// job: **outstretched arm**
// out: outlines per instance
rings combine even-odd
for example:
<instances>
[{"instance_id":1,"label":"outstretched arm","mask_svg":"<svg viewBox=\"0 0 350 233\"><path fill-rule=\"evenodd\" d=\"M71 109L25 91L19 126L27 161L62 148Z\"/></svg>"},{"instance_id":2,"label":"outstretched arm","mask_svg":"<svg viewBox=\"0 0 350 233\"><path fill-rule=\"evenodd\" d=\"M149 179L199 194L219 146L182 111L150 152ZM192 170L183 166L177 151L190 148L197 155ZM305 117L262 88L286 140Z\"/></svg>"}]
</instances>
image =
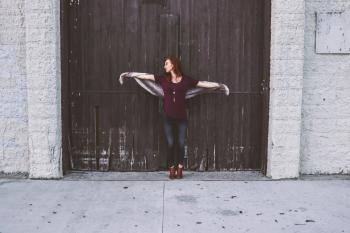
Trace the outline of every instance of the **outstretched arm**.
<instances>
[{"instance_id":1,"label":"outstretched arm","mask_svg":"<svg viewBox=\"0 0 350 233\"><path fill-rule=\"evenodd\" d=\"M215 82L204 81L200 81L197 83L197 87L210 88L219 88L220 86L220 84Z\"/></svg>"},{"instance_id":2,"label":"outstretched arm","mask_svg":"<svg viewBox=\"0 0 350 233\"><path fill-rule=\"evenodd\" d=\"M133 72L125 72L120 75L120 77L135 77L139 79L150 80L155 81L154 75L152 74L141 73Z\"/></svg>"},{"instance_id":3,"label":"outstretched arm","mask_svg":"<svg viewBox=\"0 0 350 233\"><path fill-rule=\"evenodd\" d=\"M225 94L228 95L229 95L229 88L224 84L215 82L203 81L198 81L197 85L196 86L196 87L207 88L209 89L207 90L217 90L217 89L225 91Z\"/></svg>"},{"instance_id":4,"label":"outstretched arm","mask_svg":"<svg viewBox=\"0 0 350 233\"><path fill-rule=\"evenodd\" d=\"M161 86L157 83L155 81L157 77L157 76L148 73L130 72L124 72L126 73L122 73L119 78L119 81L122 86L123 82L123 79L126 77L133 78L140 86L153 95L163 97L164 95L164 93Z\"/></svg>"},{"instance_id":5,"label":"outstretched arm","mask_svg":"<svg viewBox=\"0 0 350 233\"><path fill-rule=\"evenodd\" d=\"M154 75L152 74L144 74L142 75L138 75L134 76L140 79L150 80L155 81Z\"/></svg>"}]
</instances>

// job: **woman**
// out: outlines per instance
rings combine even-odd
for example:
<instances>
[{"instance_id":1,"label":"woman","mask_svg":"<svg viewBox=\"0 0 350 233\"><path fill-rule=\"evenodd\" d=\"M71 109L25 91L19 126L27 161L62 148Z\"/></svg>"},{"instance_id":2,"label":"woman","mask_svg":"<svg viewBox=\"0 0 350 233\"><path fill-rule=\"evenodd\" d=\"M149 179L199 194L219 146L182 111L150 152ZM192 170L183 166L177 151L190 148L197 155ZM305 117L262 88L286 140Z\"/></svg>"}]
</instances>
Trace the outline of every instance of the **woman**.
<instances>
[{"instance_id":1,"label":"woman","mask_svg":"<svg viewBox=\"0 0 350 233\"><path fill-rule=\"evenodd\" d=\"M169 56L165 58L164 69L166 74L162 75L158 75L137 73L139 75L133 77L144 80L150 80L160 85L163 91L164 97L163 112L164 110L164 128L167 144L167 163L169 170L169 178L172 179L177 178L181 179L183 176L182 172L183 167L185 140L187 125L188 121L186 111L186 95L188 90L196 87L212 89L220 88L221 90L225 90L228 96L228 89L226 85L214 82L202 81L196 80L182 73L179 59L173 56ZM177 162L175 165L174 152L175 147L174 142L175 137L178 137L179 147L179 157ZM120 77L131 77L131 72L120 74ZM174 130L174 126L178 129ZM174 134L177 131L178 135ZM152 92L148 88L148 91Z\"/></svg>"}]
</instances>

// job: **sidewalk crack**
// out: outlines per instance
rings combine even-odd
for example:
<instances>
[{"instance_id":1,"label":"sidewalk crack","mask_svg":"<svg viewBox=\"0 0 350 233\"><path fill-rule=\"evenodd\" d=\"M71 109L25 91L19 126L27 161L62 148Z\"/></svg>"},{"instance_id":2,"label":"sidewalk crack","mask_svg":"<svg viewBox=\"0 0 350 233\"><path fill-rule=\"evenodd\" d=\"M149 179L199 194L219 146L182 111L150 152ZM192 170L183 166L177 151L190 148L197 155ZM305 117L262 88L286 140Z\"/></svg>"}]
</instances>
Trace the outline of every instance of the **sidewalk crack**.
<instances>
[{"instance_id":1,"label":"sidewalk crack","mask_svg":"<svg viewBox=\"0 0 350 233\"><path fill-rule=\"evenodd\" d=\"M165 190L165 182L163 182L163 203L162 218L162 233L163 233L164 227L164 210L165 200L164 202L165 194L164 196Z\"/></svg>"}]
</instances>

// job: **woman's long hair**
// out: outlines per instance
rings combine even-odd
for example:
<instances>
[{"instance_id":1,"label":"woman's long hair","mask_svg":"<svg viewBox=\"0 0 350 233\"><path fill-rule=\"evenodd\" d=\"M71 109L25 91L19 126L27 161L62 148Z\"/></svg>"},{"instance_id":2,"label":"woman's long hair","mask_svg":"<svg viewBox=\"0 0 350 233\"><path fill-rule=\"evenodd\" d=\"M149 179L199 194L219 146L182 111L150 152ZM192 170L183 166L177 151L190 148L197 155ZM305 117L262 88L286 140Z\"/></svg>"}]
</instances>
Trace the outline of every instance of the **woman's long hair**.
<instances>
[{"instance_id":1,"label":"woman's long hair","mask_svg":"<svg viewBox=\"0 0 350 233\"><path fill-rule=\"evenodd\" d=\"M164 58L166 59L163 61L170 60L174 67L174 73L178 76L182 76L182 72L180 60L176 57L171 55L168 56ZM171 73L169 72L170 73L165 73L166 80L170 82L171 78Z\"/></svg>"}]
</instances>

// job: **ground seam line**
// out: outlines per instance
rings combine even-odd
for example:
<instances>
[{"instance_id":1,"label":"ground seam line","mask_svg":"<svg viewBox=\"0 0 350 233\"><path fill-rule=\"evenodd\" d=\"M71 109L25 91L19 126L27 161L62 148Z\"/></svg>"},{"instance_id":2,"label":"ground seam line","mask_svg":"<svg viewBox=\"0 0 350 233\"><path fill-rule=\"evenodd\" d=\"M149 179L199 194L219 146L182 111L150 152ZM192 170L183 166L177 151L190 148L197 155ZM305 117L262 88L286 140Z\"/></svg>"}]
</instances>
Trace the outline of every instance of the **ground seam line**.
<instances>
[{"instance_id":1,"label":"ground seam line","mask_svg":"<svg viewBox=\"0 0 350 233\"><path fill-rule=\"evenodd\" d=\"M164 196L165 192L165 182L163 182L163 203L162 218L162 233L163 233L164 223L164 207L165 203L164 198L165 194Z\"/></svg>"}]
</instances>

